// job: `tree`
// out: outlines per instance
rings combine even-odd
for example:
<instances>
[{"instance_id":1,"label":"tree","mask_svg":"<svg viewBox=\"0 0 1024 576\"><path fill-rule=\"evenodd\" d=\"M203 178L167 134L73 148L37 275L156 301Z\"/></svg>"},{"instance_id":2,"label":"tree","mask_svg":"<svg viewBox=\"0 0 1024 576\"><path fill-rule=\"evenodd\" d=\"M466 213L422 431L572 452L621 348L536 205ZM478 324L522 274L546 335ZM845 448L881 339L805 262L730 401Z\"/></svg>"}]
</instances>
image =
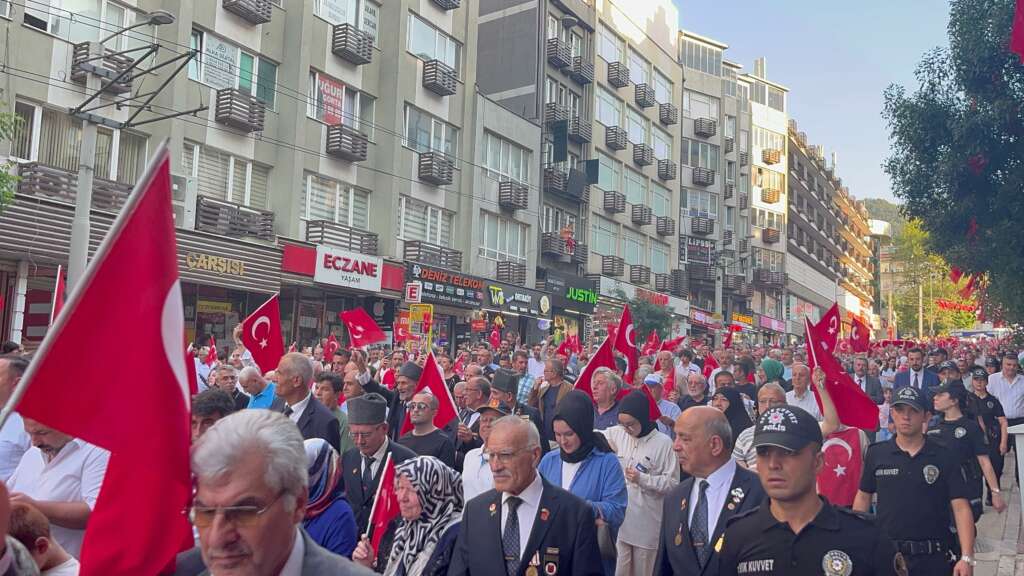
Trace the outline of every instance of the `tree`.
<instances>
[{"instance_id":1,"label":"tree","mask_svg":"<svg viewBox=\"0 0 1024 576\"><path fill-rule=\"evenodd\" d=\"M896 236L901 232L902 228L906 221L900 212L900 206L884 199L876 198L865 198L863 202L869 214L870 218L885 221L890 224L892 237Z\"/></svg>"},{"instance_id":2,"label":"tree","mask_svg":"<svg viewBox=\"0 0 1024 576\"><path fill-rule=\"evenodd\" d=\"M632 315L634 330L638 345L644 341L649 333L653 330L657 331L659 338L666 339L671 332L673 321L670 311L666 306L661 306L640 298L627 299ZM620 298L625 299L625 294L620 292Z\"/></svg>"},{"instance_id":3,"label":"tree","mask_svg":"<svg viewBox=\"0 0 1024 576\"><path fill-rule=\"evenodd\" d=\"M15 163L9 161L0 165L0 213L2 213L7 204L12 200L19 178L15 175L10 173ZM0 140L11 141L18 131L18 128L21 124L21 118L15 114L5 113L0 113Z\"/></svg>"},{"instance_id":4,"label":"tree","mask_svg":"<svg viewBox=\"0 0 1024 576\"><path fill-rule=\"evenodd\" d=\"M904 215L920 220L923 230L929 233L928 248L965 272L988 274L988 295L1010 319L1024 317L1024 234L1020 234L1020 223L1024 218L1024 202L1021 197L1024 179L1024 64L1008 50L1015 0L952 0L949 29L950 48L929 51L915 70L919 86L911 95L903 86L891 85L885 92L884 114L891 132L891 155L884 163L896 197L904 201Z\"/></svg>"}]
</instances>

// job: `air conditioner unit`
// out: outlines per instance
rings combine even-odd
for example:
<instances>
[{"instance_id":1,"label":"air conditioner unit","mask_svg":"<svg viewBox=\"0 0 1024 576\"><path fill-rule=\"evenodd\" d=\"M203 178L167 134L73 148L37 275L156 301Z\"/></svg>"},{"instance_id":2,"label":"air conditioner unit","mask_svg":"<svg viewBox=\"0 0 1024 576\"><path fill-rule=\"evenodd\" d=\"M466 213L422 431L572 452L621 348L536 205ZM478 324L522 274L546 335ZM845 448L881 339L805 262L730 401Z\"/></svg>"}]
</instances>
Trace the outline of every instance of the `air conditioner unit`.
<instances>
[{"instance_id":1,"label":"air conditioner unit","mask_svg":"<svg viewBox=\"0 0 1024 576\"><path fill-rule=\"evenodd\" d=\"M195 217L197 189L197 183L195 179L181 175L172 174L171 178L173 211L176 227L193 230L195 226Z\"/></svg>"}]
</instances>

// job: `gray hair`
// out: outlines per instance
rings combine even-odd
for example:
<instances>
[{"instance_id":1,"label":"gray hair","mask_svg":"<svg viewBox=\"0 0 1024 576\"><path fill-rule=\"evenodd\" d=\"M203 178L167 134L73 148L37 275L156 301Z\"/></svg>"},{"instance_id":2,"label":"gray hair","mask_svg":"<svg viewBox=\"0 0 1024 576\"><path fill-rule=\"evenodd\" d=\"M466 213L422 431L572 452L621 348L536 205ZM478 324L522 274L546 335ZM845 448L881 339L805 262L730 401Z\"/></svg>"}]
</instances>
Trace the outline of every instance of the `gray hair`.
<instances>
[{"instance_id":1,"label":"gray hair","mask_svg":"<svg viewBox=\"0 0 1024 576\"><path fill-rule=\"evenodd\" d=\"M606 376L607 382L614 386L616 391L623 388L624 384L621 378L611 369L607 367L598 367L593 373L592 378L596 378L598 376Z\"/></svg>"},{"instance_id":2,"label":"gray hair","mask_svg":"<svg viewBox=\"0 0 1024 576\"><path fill-rule=\"evenodd\" d=\"M291 375L297 374L301 376L302 382L308 386L312 383L314 375L312 360L301 353L294 352L284 355L281 360L281 363Z\"/></svg>"},{"instance_id":3,"label":"gray hair","mask_svg":"<svg viewBox=\"0 0 1024 576\"><path fill-rule=\"evenodd\" d=\"M264 481L273 492L284 492L285 506L293 510L296 504L296 498L306 491L308 482L307 459L302 436L297 427L290 419L282 414L268 410L241 410L219 420L193 444L191 452L191 468L200 481L217 479L229 474L245 458L263 456L266 466Z\"/></svg>"},{"instance_id":4,"label":"gray hair","mask_svg":"<svg viewBox=\"0 0 1024 576\"><path fill-rule=\"evenodd\" d=\"M721 417L710 418L706 419L704 429L705 433L709 439L713 437L718 436L722 441L724 448L724 453L731 455L734 445L734 440L733 431L728 421L722 413Z\"/></svg>"},{"instance_id":5,"label":"gray hair","mask_svg":"<svg viewBox=\"0 0 1024 576\"><path fill-rule=\"evenodd\" d=\"M643 382L646 377L654 371L650 365L642 365L637 369L635 379L639 379L640 382Z\"/></svg>"},{"instance_id":6,"label":"gray hair","mask_svg":"<svg viewBox=\"0 0 1024 576\"><path fill-rule=\"evenodd\" d=\"M237 369L232 365L228 363L219 363L215 371L216 373L225 372L230 372L237 376Z\"/></svg>"},{"instance_id":7,"label":"gray hair","mask_svg":"<svg viewBox=\"0 0 1024 576\"><path fill-rule=\"evenodd\" d=\"M258 368L251 366L247 366L238 372L238 378L240 381L245 380L252 377L256 377L262 379L263 377Z\"/></svg>"},{"instance_id":8,"label":"gray hair","mask_svg":"<svg viewBox=\"0 0 1024 576\"><path fill-rule=\"evenodd\" d=\"M776 382L772 381L773 382L768 382L762 385L758 393L759 396L761 392L766 390L778 393L784 400L786 397L786 393L784 389L781 385Z\"/></svg>"},{"instance_id":9,"label":"gray hair","mask_svg":"<svg viewBox=\"0 0 1024 576\"><path fill-rule=\"evenodd\" d=\"M520 430L525 430L527 435L527 449L538 448L542 448L539 433L535 425L531 422L515 415L508 415L500 418L491 424L491 434L500 427L511 427Z\"/></svg>"}]
</instances>

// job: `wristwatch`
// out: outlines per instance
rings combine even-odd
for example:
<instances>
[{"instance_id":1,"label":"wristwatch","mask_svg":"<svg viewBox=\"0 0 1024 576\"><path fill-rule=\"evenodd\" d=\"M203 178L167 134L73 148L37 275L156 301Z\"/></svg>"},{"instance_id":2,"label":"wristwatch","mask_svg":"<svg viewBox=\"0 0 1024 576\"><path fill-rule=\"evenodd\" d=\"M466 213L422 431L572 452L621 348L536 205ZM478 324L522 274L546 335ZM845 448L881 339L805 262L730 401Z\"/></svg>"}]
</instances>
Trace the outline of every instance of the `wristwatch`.
<instances>
[{"instance_id":1,"label":"wristwatch","mask_svg":"<svg viewBox=\"0 0 1024 576\"><path fill-rule=\"evenodd\" d=\"M993 494L1001 494L1001 489L990 489L989 492Z\"/></svg>"},{"instance_id":2,"label":"wristwatch","mask_svg":"<svg viewBox=\"0 0 1024 576\"><path fill-rule=\"evenodd\" d=\"M977 566L977 560L968 555L962 555L960 559L962 561L973 567Z\"/></svg>"}]
</instances>

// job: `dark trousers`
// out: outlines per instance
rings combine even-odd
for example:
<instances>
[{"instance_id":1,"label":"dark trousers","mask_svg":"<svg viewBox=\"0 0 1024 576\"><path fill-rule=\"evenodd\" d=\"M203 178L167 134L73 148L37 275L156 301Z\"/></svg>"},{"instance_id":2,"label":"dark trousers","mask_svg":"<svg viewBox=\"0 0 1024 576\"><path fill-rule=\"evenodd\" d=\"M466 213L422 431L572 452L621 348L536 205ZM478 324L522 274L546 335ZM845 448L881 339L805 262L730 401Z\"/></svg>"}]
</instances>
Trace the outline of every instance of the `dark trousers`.
<instances>
[{"instance_id":1,"label":"dark trousers","mask_svg":"<svg viewBox=\"0 0 1024 576\"><path fill-rule=\"evenodd\" d=\"M950 576L953 571L953 565L948 554L933 554L929 555L924 555L904 556L908 567L908 572L909 576Z\"/></svg>"}]
</instances>

